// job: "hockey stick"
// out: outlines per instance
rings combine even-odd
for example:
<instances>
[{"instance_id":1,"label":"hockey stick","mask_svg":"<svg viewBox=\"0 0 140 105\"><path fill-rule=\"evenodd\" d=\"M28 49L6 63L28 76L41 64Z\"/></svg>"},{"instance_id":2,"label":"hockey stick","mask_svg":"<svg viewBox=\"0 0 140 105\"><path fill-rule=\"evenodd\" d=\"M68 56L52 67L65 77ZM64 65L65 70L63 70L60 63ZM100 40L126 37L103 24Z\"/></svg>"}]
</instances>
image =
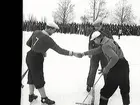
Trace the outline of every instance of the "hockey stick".
<instances>
[{"instance_id":1,"label":"hockey stick","mask_svg":"<svg viewBox=\"0 0 140 105\"><path fill-rule=\"evenodd\" d=\"M95 97L95 91L94 90L95 86L102 76L104 74L98 73L101 74L97 81L96 82L93 86L92 91L91 90L92 94L91 105L93 104L94 105ZM101 71L101 70L100 69L100 71Z\"/></svg>"},{"instance_id":2,"label":"hockey stick","mask_svg":"<svg viewBox=\"0 0 140 105\"><path fill-rule=\"evenodd\" d=\"M21 81L22 81L25 76L29 70L28 68L23 75L22 74ZM21 82L21 87L23 88L24 86Z\"/></svg>"},{"instance_id":3,"label":"hockey stick","mask_svg":"<svg viewBox=\"0 0 140 105\"><path fill-rule=\"evenodd\" d=\"M25 77L26 73L30 70L28 68L22 76L21 80Z\"/></svg>"},{"instance_id":4,"label":"hockey stick","mask_svg":"<svg viewBox=\"0 0 140 105\"><path fill-rule=\"evenodd\" d=\"M82 105L80 104L85 105L92 105L90 104L82 103L76 102L76 104Z\"/></svg>"},{"instance_id":5,"label":"hockey stick","mask_svg":"<svg viewBox=\"0 0 140 105\"><path fill-rule=\"evenodd\" d=\"M84 103L88 96L89 96L90 92L89 92L82 103L75 102L77 103L75 104L85 105L89 105ZM100 76L93 86L94 89L95 86L98 82L102 76L103 74L100 75Z\"/></svg>"}]
</instances>

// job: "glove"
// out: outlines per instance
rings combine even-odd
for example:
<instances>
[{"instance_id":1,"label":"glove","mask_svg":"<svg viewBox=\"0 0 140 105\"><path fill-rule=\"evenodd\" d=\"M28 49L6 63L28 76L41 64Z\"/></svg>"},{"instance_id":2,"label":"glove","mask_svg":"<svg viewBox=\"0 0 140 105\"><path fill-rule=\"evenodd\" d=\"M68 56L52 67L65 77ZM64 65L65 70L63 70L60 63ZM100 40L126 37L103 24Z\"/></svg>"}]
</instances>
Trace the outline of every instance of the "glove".
<instances>
[{"instance_id":1,"label":"glove","mask_svg":"<svg viewBox=\"0 0 140 105\"><path fill-rule=\"evenodd\" d=\"M84 56L82 55L84 54L80 53L73 52L73 54L75 57L82 58Z\"/></svg>"},{"instance_id":2,"label":"glove","mask_svg":"<svg viewBox=\"0 0 140 105\"><path fill-rule=\"evenodd\" d=\"M109 69L105 67L105 69L104 67L102 73L104 74L108 74L108 73L110 69Z\"/></svg>"}]
</instances>

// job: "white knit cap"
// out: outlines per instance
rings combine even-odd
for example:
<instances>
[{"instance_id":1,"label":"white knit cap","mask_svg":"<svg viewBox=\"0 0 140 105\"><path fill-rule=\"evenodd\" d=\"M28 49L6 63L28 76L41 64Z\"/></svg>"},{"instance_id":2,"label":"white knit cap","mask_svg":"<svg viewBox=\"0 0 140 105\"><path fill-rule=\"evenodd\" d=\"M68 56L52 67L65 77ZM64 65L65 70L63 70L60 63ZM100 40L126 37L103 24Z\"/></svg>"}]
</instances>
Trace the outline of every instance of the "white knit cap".
<instances>
[{"instance_id":1,"label":"white knit cap","mask_svg":"<svg viewBox=\"0 0 140 105\"><path fill-rule=\"evenodd\" d=\"M98 31L96 31L94 32L93 33L90 40L93 40L102 34Z\"/></svg>"},{"instance_id":2,"label":"white knit cap","mask_svg":"<svg viewBox=\"0 0 140 105\"><path fill-rule=\"evenodd\" d=\"M59 29L58 25L54 22L47 22L47 26L57 29Z\"/></svg>"}]
</instances>

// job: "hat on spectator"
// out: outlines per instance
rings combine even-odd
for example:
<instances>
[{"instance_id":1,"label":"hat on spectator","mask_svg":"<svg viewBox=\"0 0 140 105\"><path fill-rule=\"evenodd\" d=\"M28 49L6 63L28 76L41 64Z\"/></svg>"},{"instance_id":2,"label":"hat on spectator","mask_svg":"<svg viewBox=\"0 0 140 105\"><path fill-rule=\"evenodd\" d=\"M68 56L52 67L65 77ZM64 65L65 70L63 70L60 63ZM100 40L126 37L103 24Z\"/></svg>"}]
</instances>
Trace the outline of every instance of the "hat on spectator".
<instances>
[{"instance_id":1,"label":"hat on spectator","mask_svg":"<svg viewBox=\"0 0 140 105\"><path fill-rule=\"evenodd\" d=\"M93 22L93 26L100 26L102 24L103 20L102 18L99 18Z\"/></svg>"},{"instance_id":2,"label":"hat on spectator","mask_svg":"<svg viewBox=\"0 0 140 105\"><path fill-rule=\"evenodd\" d=\"M47 26L57 29L59 29L58 25L54 22L47 22Z\"/></svg>"},{"instance_id":3,"label":"hat on spectator","mask_svg":"<svg viewBox=\"0 0 140 105\"><path fill-rule=\"evenodd\" d=\"M93 40L102 34L98 31L96 31L94 32L93 33L90 40Z\"/></svg>"}]
</instances>

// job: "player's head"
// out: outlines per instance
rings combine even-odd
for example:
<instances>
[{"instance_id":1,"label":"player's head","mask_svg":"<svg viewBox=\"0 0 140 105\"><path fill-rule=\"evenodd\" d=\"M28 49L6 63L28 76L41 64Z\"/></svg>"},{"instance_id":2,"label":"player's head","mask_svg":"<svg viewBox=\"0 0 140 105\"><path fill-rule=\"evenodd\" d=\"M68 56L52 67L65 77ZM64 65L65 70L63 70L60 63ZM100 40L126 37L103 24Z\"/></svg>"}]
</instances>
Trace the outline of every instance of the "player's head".
<instances>
[{"instance_id":1,"label":"player's head","mask_svg":"<svg viewBox=\"0 0 140 105\"><path fill-rule=\"evenodd\" d=\"M104 36L98 31L97 31L93 32L93 33L91 37L90 41L94 41L96 44L100 44L101 40Z\"/></svg>"},{"instance_id":2,"label":"player's head","mask_svg":"<svg viewBox=\"0 0 140 105\"><path fill-rule=\"evenodd\" d=\"M45 28L45 32L46 30L50 36L51 35L55 32L56 32L56 30L60 28L58 26L55 22L47 22L47 24Z\"/></svg>"},{"instance_id":3,"label":"player's head","mask_svg":"<svg viewBox=\"0 0 140 105\"><path fill-rule=\"evenodd\" d=\"M102 27L102 22L103 20L99 18L100 19L95 20L93 24L93 25L95 28L95 30L100 30Z\"/></svg>"}]
</instances>

